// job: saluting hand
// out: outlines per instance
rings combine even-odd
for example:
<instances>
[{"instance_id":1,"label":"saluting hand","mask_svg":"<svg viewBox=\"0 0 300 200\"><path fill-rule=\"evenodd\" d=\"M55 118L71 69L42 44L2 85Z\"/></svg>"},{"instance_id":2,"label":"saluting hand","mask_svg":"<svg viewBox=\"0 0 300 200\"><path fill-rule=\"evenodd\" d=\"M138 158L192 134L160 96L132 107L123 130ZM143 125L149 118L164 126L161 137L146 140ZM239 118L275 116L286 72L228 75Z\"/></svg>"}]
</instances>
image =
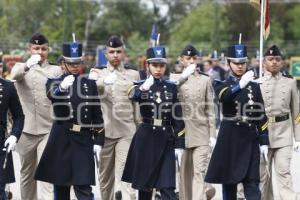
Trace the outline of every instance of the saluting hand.
<instances>
[{"instance_id":1,"label":"saluting hand","mask_svg":"<svg viewBox=\"0 0 300 200\"><path fill-rule=\"evenodd\" d=\"M72 75L68 75L68 77L67 75L61 83L60 82L60 87L62 90L66 90L71 86L72 86L75 79L76 78Z\"/></svg>"},{"instance_id":2,"label":"saluting hand","mask_svg":"<svg viewBox=\"0 0 300 200\"><path fill-rule=\"evenodd\" d=\"M31 56L26 62L26 66L29 68L30 68L35 65L39 63L38 62L41 60L41 56L39 54L35 54Z\"/></svg>"},{"instance_id":3,"label":"saluting hand","mask_svg":"<svg viewBox=\"0 0 300 200\"><path fill-rule=\"evenodd\" d=\"M196 68L196 64L190 64L189 66L184 69L181 75L182 78L185 79L187 78L194 73Z\"/></svg>"},{"instance_id":4,"label":"saluting hand","mask_svg":"<svg viewBox=\"0 0 300 200\"><path fill-rule=\"evenodd\" d=\"M246 87L246 86L249 82L254 80L254 72L251 70L247 72L242 76L240 82L239 80L239 84L241 89L245 87Z\"/></svg>"},{"instance_id":5,"label":"saluting hand","mask_svg":"<svg viewBox=\"0 0 300 200\"><path fill-rule=\"evenodd\" d=\"M146 91L150 89L150 88L154 83L154 79L152 75L150 75L146 80L140 87L140 88L142 91Z\"/></svg>"}]
</instances>

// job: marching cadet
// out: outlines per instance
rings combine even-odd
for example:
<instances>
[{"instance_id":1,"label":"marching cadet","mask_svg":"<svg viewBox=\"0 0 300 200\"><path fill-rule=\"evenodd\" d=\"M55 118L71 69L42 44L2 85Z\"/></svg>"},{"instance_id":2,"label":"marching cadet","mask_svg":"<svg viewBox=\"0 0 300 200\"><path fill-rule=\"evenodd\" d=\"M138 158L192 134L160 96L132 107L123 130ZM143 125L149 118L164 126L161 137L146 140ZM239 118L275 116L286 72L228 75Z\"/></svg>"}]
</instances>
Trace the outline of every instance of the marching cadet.
<instances>
[{"instance_id":1,"label":"marching cadet","mask_svg":"<svg viewBox=\"0 0 300 200\"><path fill-rule=\"evenodd\" d=\"M195 69L198 55L198 50L191 45L187 45L183 50L181 54L180 61L183 64L184 70L181 74L170 74L170 80L176 80L178 84L178 96L179 100L182 104L183 112L183 116L185 124L185 149L181 160L180 171L180 199L191 200L206 199L205 190L206 188L212 190L212 194L214 189L213 187L207 188L204 182L205 175L209 159L210 152L211 150L209 144L214 145L216 140L216 135L213 98L213 90L210 78L205 74ZM180 155L180 151L176 149L176 153ZM209 200L214 196L209 196Z\"/></svg>"},{"instance_id":2,"label":"marching cadet","mask_svg":"<svg viewBox=\"0 0 300 200\"><path fill-rule=\"evenodd\" d=\"M114 188L116 179L117 192L120 189L123 199L127 200L134 199L135 193L127 183L121 182L121 178L130 144L134 133L136 130L137 117L134 113L134 106L130 100L128 99L127 90L135 80L139 80L139 71L124 68L124 62L125 51L123 43L119 37L113 34L108 40L106 44L106 57L108 61L107 67L102 69L96 68L91 69L89 76L89 79L96 80L96 82L101 98L102 109L106 132L105 137L105 143L100 155L101 162L100 163L99 179L100 185L101 198L107 200L113 200L115 190Z\"/></svg>"},{"instance_id":3,"label":"marching cadet","mask_svg":"<svg viewBox=\"0 0 300 200\"><path fill-rule=\"evenodd\" d=\"M21 200L35 200L39 199L48 200L53 200L53 189L52 185L45 183L39 183L39 198L37 195L37 184L34 178L36 167L48 139L52 121L50 113L51 109L51 103L46 96L45 85L48 78L53 78L59 76L62 72L60 67L49 64L47 60L49 51L49 43L46 37L39 33L34 33L29 42L28 50L32 56L24 63L16 63L11 72L11 78L16 81L15 85L18 92L23 109L26 117L23 132L17 146L17 151L20 157L21 165L20 179L21 195Z\"/></svg>"},{"instance_id":4,"label":"marching cadet","mask_svg":"<svg viewBox=\"0 0 300 200\"><path fill-rule=\"evenodd\" d=\"M54 184L54 200L70 200L70 186L74 187L75 194L78 200L93 200L94 196L90 185L95 185L95 170L94 153L96 154L96 158L104 142L104 132L102 114L100 107L100 102L95 82L79 75L80 67L82 67L82 44L75 42L63 44L64 69L65 73L58 78L48 80L46 85L47 95L52 103L55 117L47 144L37 168L35 179Z\"/></svg>"},{"instance_id":5,"label":"marching cadet","mask_svg":"<svg viewBox=\"0 0 300 200\"><path fill-rule=\"evenodd\" d=\"M295 139L294 149L300 151L300 131L299 98L299 94L297 89L296 80L287 76L280 72L282 65L282 55L278 47L274 45L268 49L264 55L264 75L262 78L261 88L265 105L266 113L269 119L268 127L270 144L268 154L268 162L261 161L261 182L262 200L274 200L272 184L272 164L274 161L274 166L280 199L297 200L297 195L293 189L291 173L290 169L293 150L293 139ZM264 167L266 163L268 166Z\"/></svg>"},{"instance_id":6,"label":"marching cadet","mask_svg":"<svg viewBox=\"0 0 300 200\"><path fill-rule=\"evenodd\" d=\"M253 71L247 71L246 65L247 57L247 50L245 45L240 44L229 47L227 60L231 71L231 75L225 82L215 81L214 85L214 89L220 103L223 116L215 147L211 158L205 180L210 183L219 183L223 184L223 200L237 200L237 183L243 183L246 200L260 200L261 196L259 188L259 175L260 153L266 158L268 147L268 121L265 114L263 101L261 92L258 84L250 81L254 80L254 75Z\"/></svg>"},{"instance_id":7,"label":"marching cadet","mask_svg":"<svg viewBox=\"0 0 300 200\"><path fill-rule=\"evenodd\" d=\"M6 200L5 185L8 183L16 182L15 181L13 162L11 151L15 148L17 141L21 135L24 124L24 116L21 104L20 103L18 95L13 83L4 79L0 78L0 200ZM12 130L10 135L8 135L7 130L7 114L9 110L12 115L13 123Z\"/></svg>"},{"instance_id":8,"label":"marching cadet","mask_svg":"<svg viewBox=\"0 0 300 200\"><path fill-rule=\"evenodd\" d=\"M142 118L142 122L139 126L135 134L131 143L122 179L124 182L132 183L132 187L139 190L138 197L139 200L150 200L152 196L152 189L160 190L162 200L176 200L175 190L175 158L174 147L184 148L184 123L182 119L182 110L177 98L177 90L176 85L172 82L162 79L166 69L166 57L165 48L158 46L147 49L147 59L150 76L146 80L138 82L137 84L129 88L129 95L132 100L139 103Z\"/></svg>"}]
</instances>

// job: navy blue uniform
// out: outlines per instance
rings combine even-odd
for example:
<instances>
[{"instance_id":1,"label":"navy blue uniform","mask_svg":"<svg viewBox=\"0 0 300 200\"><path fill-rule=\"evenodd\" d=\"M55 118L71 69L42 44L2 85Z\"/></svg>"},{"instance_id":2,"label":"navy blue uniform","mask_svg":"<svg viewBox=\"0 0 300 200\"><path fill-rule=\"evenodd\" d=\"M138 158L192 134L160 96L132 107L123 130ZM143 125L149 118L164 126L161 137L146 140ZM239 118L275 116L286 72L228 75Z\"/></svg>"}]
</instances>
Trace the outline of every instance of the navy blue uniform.
<instances>
[{"instance_id":1,"label":"navy blue uniform","mask_svg":"<svg viewBox=\"0 0 300 200\"><path fill-rule=\"evenodd\" d=\"M236 196L236 184L241 182L244 184L246 199L260 199L260 193L258 187L259 181L259 168L260 158L259 145L269 145L267 128L268 122L267 118L265 114L262 96L258 83L250 82L245 88L240 89L239 84L239 80L232 76L223 82L215 80L214 89L221 106L223 117L220 127L216 145L213 152L209 165L205 181L211 183L222 183L224 187L228 186L235 189L233 192ZM223 196L227 196L225 193Z\"/></svg>"},{"instance_id":2,"label":"navy blue uniform","mask_svg":"<svg viewBox=\"0 0 300 200\"><path fill-rule=\"evenodd\" d=\"M15 182L14 170L12 156L11 152L7 156L7 161L5 169L3 169L4 161L6 156L6 152L2 150L4 147L5 140L7 137L7 114L9 110L12 114L13 124L11 134L15 136L19 139L21 135L23 129L24 123L24 116L21 104L20 103L18 95L13 83L4 79L0 78L0 199L4 198L4 184L9 183Z\"/></svg>"},{"instance_id":3,"label":"navy blue uniform","mask_svg":"<svg viewBox=\"0 0 300 200\"><path fill-rule=\"evenodd\" d=\"M134 90L132 98L133 101L139 102L141 115L143 119L143 123L140 124L133 138L129 151L123 175L122 180L126 182L132 183L132 187L139 190L147 191L151 191L152 187L160 190L167 188L175 189L175 158L174 147L184 148L184 123L182 120L182 113L181 106L178 102L177 95L177 89L175 84L169 81L155 79L154 83L151 87L149 91L141 91L139 88L143 82L141 82L133 88Z\"/></svg>"},{"instance_id":4,"label":"navy blue uniform","mask_svg":"<svg viewBox=\"0 0 300 200\"><path fill-rule=\"evenodd\" d=\"M61 91L59 86L66 75L64 75L56 79L49 79L46 85L47 96L52 101L55 118L50 134L49 139L38 166L35 177L36 179L61 186L80 185L95 185L95 166L93 152L93 144L104 145L104 132L102 114L100 107L100 102L95 82L84 77L75 75L75 80L72 86L66 91Z\"/></svg>"}]
</instances>

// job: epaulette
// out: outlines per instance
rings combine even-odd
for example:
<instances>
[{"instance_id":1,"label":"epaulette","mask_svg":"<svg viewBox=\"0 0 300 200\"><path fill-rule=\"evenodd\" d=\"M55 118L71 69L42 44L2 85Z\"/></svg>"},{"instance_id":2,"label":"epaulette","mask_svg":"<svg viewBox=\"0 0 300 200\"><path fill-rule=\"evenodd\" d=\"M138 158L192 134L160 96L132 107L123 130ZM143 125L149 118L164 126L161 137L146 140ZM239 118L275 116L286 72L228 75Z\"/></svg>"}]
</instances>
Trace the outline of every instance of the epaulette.
<instances>
[{"instance_id":1,"label":"epaulette","mask_svg":"<svg viewBox=\"0 0 300 200\"><path fill-rule=\"evenodd\" d=\"M57 67L58 64L54 62L48 62L49 65L56 65Z\"/></svg>"},{"instance_id":2,"label":"epaulette","mask_svg":"<svg viewBox=\"0 0 300 200\"><path fill-rule=\"evenodd\" d=\"M167 83L176 85L176 81L170 80L165 80Z\"/></svg>"},{"instance_id":3,"label":"epaulette","mask_svg":"<svg viewBox=\"0 0 300 200\"><path fill-rule=\"evenodd\" d=\"M137 81L133 81L134 86L135 85L139 85L145 82L145 80L139 80Z\"/></svg>"},{"instance_id":4,"label":"epaulette","mask_svg":"<svg viewBox=\"0 0 300 200\"><path fill-rule=\"evenodd\" d=\"M198 71L199 74L204 75L209 77L209 75L201 71Z\"/></svg>"},{"instance_id":5,"label":"epaulette","mask_svg":"<svg viewBox=\"0 0 300 200\"><path fill-rule=\"evenodd\" d=\"M285 72L282 72L282 76L293 79L293 78L294 77L289 74Z\"/></svg>"},{"instance_id":6,"label":"epaulette","mask_svg":"<svg viewBox=\"0 0 300 200\"><path fill-rule=\"evenodd\" d=\"M213 82L214 87L215 86L220 84L225 82L218 79L214 79Z\"/></svg>"},{"instance_id":7,"label":"epaulette","mask_svg":"<svg viewBox=\"0 0 300 200\"><path fill-rule=\"evenodd\" d=\"M129 65L128 63L124 65L125 70L126 69L129 69L137 71L137 69L134 65L130 64Z\"/></svg>"},{"instance_id":8,"label":"epaulette","mask_svg":"<svg viewBox=\"0 0 300 200\"><path fill-rule=\"evenodd\" d=\"M96 69L100 69L100 70L108 67L106 65L102 65L100 66L95 66Z\"/></svg>"}]
</instances>

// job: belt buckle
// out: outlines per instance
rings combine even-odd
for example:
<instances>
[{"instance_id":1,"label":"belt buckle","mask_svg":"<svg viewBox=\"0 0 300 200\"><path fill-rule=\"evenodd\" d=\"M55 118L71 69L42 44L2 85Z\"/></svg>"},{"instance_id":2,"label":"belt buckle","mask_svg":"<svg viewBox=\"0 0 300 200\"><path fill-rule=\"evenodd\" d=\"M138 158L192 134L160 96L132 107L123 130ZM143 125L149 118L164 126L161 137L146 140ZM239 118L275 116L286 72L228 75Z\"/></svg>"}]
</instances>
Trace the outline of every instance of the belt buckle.
<instances>
[{"instance_id":1,"label":"belt buckle","mask_svg":"<svg viewBox=\"0 0 300 200\"><path fill-rule=\"evenodd\" d=\"M269 118L269 122L271 123L275 123L276 121L274 116L270 117Z\"/></svg>"},{"instance_id":2,"label":"belt buckle","mask_svg":"<svg viewBox=\"0 0 300 200\"><path fill-rule=\"evenodd\" d=\"M81 126L76 124L73 124L71 129L70 130L74 132L80 132L81 128Z\"/></svg>"},{"instance_id":3,"label":"belt buckle","mask_svg":"<svg viewBox=\"0 0 300 200\"><path fill-rule=\"evenodd\" d=\"M154 119L153 124L155 126L162 126L162 120L160 119Z\"/></svg>"},{"instance_id":4,"label":"belt buckle","mask_svg":"<svg viewBox=\"0 0 300 200\"><path fill-rule=\"evenodd\" d=\"M247 123L248 121L247 122L248 117L246 116L242 116L241 119L242 122Z\"/></svg>"}]
</instances>

